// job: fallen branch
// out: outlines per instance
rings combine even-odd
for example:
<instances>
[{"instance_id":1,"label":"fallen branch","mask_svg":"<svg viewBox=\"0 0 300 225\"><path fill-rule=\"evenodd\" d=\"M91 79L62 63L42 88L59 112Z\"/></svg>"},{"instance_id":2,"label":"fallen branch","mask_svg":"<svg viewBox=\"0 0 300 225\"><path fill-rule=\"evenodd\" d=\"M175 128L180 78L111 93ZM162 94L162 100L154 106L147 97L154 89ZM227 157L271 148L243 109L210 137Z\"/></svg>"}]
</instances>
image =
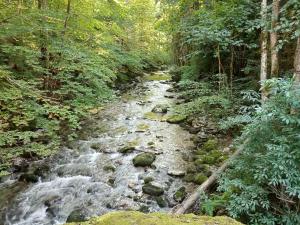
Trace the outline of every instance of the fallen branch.
<instances>
[{"instance_id":1,"label":"fallen branch","mask_svg":"<svg viewBox=\"0 0 300 225\"><path fill-rule=\"evenodd\" d=\"M210 188L212 186L215 184L220 174L221 174L226 170L229 165L231 160L238 156L241 152L242 151L242 147L241 147L227 160L223 163L221 167L216 171L202 184L200 186L197 190L193 193L182 203L174 207L171 212L173 214L182 214L186 213L189 209L195 205L196 201L200 198L200 194L203 193L207 192Z\"/></svg>"}]
</instances>

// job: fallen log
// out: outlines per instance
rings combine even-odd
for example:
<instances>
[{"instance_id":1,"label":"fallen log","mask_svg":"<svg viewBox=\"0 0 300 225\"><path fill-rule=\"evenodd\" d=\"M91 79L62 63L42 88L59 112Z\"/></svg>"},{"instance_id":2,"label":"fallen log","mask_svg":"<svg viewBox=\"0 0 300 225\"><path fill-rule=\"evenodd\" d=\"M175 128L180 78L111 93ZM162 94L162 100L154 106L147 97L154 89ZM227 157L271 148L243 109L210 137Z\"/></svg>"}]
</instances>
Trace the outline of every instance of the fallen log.
<instances>
[{"instance_id":1,"label":"fallen log","mask_svg":"<svg viewBox=\"0 0 300 225\"><path fill-rule=\"evenodd\" d=\"M221 174L226 170L229 165L231 160L238 156L241 152L242 151L242 147L241 147L227 160L223 163L219 169L212 174L204 183L200 185L195 192L190 195L187 199L180 204L174 207L171 212L173 214L183 214L187 212L188 210L194 206L196 202L200 197L201 193L203 193L207 192L210 188L212 186L215 184L220 174Z\"/></svg>"}]
</instances>

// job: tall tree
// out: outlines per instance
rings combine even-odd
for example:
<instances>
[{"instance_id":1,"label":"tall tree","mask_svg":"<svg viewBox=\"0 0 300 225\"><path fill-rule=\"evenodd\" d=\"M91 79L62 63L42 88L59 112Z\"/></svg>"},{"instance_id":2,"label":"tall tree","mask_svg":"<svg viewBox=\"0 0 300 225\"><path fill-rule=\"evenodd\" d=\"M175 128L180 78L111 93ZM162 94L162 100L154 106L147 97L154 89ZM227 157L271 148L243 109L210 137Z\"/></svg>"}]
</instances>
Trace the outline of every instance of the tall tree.
<instances>
[{"instance_id":1,"label":"tall tree","mask_svg":"<svg viewBox=\"0 0 300 225\"><path fill-rule=\"evenodd\" d=\"M278 40L278 35L276 29L278 24L280 5L280 0L273 0L272 9L272 23L270 36L271 54L271 76L273 77L277 77L279 73L279 65L278 52L276 49L277 44Z\"/></svg>"},{"instance_id":2,"label":"tall tree","mask_svg":"<svg viewBox=\"0 0 300 225\"><path fill-rule=\"evenodd\" d=\"M297 41L297 45L295 53L294 66L294 78L296 83L299 84L300 84L300 37L298 37Z\"/></svg>"},{"instance_id":3,"label":"tall tree","mask_svg":"<svg viewBox=\"0 0 300 225\"><path fill-rule=\"evenodd\" d=\"M267 49L268 41L268 34L267 27L265 26L267 19L267 0L262 0L261 5L261 19L262 23L261 40L261 62L260 81L262 82L266 80L267 78L267 73L268 61L267 63L268 57L268 47ZM261 96L262 94L262 100L264 101L266 98L266 94L264 90L262 88Z\"/></svg>"}]
</instances>

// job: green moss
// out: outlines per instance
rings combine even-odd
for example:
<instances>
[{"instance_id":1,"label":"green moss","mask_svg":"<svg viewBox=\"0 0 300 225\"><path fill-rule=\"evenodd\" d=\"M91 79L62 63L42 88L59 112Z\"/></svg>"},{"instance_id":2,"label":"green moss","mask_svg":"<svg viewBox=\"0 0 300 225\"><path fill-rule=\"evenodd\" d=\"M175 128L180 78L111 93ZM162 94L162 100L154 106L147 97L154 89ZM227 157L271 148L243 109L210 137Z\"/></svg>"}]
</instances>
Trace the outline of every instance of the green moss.
<instances>
[{"instance_id":1,"label":"green moss","mask_svg":"<svg viewBox=\"0 0 300 225\"><path fill-rule=\"evenodd\" d=\"M193 179L194 183L195 183L200 185L208 179L208 177L201 173L198 173L200 174L196 174L194 177L194 181Z\"/></svg>"},{"instance_id":2,"label":"green moss","mask_svg":"<svg viewBox=\"0 0 300 225\"><path fill-rule=\"evenodd\" d=\"M187 173L183 179L185 182L193 182L194 178L194 174L190 173L188 175Z\"/></svg>"},{"instance_id":3,"label":"green moss","mask_svg":"<svg viewBox=\"0 0 300 225\"><path fill-rule=\"evenodd\" d=\"M187 194L186 189L185 187L182 187L178 189L173 196L173 199L177 202L182 202L185 198Z\"/></svg>"},{"instance_id":4,"label":"green moss","mask_svg":"<svg viewBox=\"0 0 300 225\"><path fill-rule=\"evenodd\" d=\"M111 165L105 165L103 168L104 171L109 171L114 172L116 170L115 166Z\"/></svg>"},{"instance_id":5,"label":"green moss","mask_svg":"<svg viewBox=\"0 0 300 225\"><path fill-rule=\"evenodd\" d=\"M171 80L171 78L172 78L170 74L164 74L166 73L162 74L158 73L154 73L148 76L146 76L146 80L153 81L158 81L167 80Z\"/></svg>"},{"instance_id":6,"label":"green moss","mask_svg":"<svg viewBox=\"0 0 300 225\"><path fill-rule=\"evenodd\" d=\"M166 116L162 114L152 112L149 112L145 113L143 117L145 118L143 119L146 119L156 121L164 121L166 120Z\"/></svg>"},{"instance_id":7,"label":"green moss","mask_svg":"<svg viewBox=\"0 0 300 225\"><path fill-rule=\"evenodd\" d=\"M180 123L187 119L188 118L184 115L174 114L175 115L171 115L167 117L167 122L177 124L175 123Z\"/></svg>"},{"instance_id":8,"label":"green moss","mask_svg":"<svg viewBox=\"0 0 300 225\"><path fill-rule=\"evenodd\" d=\"M137 139L132 141L131 141L125 144L125 146L124 146L119 149L118 148L118 152L125 154L130 153L131 153L135 150L137 145L139 144L139 140Z\"/></svg>"},{"instance_id":9,"label":"green moss","mask_svg":"<svg viewBox=\"0 0 300 225\"><path fill-rule=\"evenodd\" d=\"M142 153L138 155L133 158L133 162L134 166L150 166L152 164L156 157L154 154L150 153Z\"/></svg>"},{"instance_id":10,"label":"green moss","mask_svg":"<svg viewBox=\"0 0 300 225\"><path fill-rule=\"evenodd\" d=\"M218 141L215 139L209 139L209 140L205 142L202 148L202 150L208 152L206 151L211 151L217 149L218 149Z\"/></svg>"},{"instance_id":11,"label":"green moss","mask_svg":"<svg viewBox=\"0 0 300 225\"><path fill-rule=\"evenodd\" d=\"M151 182L155 180L154 179L153 177L145 177L144 180L145 185L146 184Z\"/></svg>"},{"instance_id":12,"label":"green moss","mask_svg":"<svg viewBox=\"0 0 300 225\"><path fill-rule=\"evenodd\" d=\"M132 224L140 225L214 225L218 224L219 225L242 225L242 224L230 218L222 216L223 217L197 216L193 214L178 215L174 215L161 213L155 213L145 214L140 212L132 211L118 211L120 212L115 212L104 215L100 217L94 218L86 222L76 223L70 223L70 225L129 225L134 225Z\"/></svg>"},{"instance_id":13,"label":"green moss","mask_svg":"<svg viewBox=\"0 0 300 225\"><path fill-rule=\"evenodd\" d=\"M167 206L167 204L165 200L162 196L158 196L156 197L155 198L155 199L159 207L163 208Z\"/></svg>"},{"instance_id":14,"label":"green moss","mask_svg":"<svg viewBox=\"0 0 300 225\"><path fill-rule=\"evenodd\" d=\"M152 196L159 196L163 194L164 192L164 190L160 187L157 186L150 183L145 184L142 188L143 192L146 194L148 194Z\"/></svg>"}]
</instances>

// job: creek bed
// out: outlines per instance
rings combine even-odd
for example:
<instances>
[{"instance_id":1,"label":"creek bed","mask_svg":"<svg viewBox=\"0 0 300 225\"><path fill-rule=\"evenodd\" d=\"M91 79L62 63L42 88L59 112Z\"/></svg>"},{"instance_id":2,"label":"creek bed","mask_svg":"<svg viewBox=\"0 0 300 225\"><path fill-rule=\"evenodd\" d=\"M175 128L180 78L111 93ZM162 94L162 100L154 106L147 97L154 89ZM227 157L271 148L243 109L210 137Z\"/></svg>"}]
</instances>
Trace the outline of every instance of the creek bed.
<instances>
[{"instance_id":1,"label":"creek bed","mask_svg":"<svg viewBox=\"0 0 300 225\"><path fill-rule=\"evenodd\" d=\"M168 211L175 205L179 203L174 200L174 193L181 187L185 187L187 192L191 192L195 187L190 183L185 183L181 177L181 171L185 171L188 163L184 159L191 151L193 144L191 140L193 135L184 130L177 124L172 124L165 121L168 114L152 113L152 109L158 105L171 105L176 103L167 91L172 87L170 82L158 78L165 77L166 73L157 73L155 76L156 80L146 79L143 84L125 95L117 102L110 104L102 111L94 122L93 128L97 128L93 135L85 140L78 140L72 148L64 148L56 158L55 163L52 163L49 175L19 193L11 206L7 210L4 225L43 225L62 224L69 220L79 220L117 210L138 210L147 212ZM151 166L143 167L135 167L132 160L136 155L149 152L156 157ZM143 187L149 181L163 190L163 194L159 196L154 196L143 193ZM121 153L120 149L130 149Z\"/></svg>"}]
</instances>

